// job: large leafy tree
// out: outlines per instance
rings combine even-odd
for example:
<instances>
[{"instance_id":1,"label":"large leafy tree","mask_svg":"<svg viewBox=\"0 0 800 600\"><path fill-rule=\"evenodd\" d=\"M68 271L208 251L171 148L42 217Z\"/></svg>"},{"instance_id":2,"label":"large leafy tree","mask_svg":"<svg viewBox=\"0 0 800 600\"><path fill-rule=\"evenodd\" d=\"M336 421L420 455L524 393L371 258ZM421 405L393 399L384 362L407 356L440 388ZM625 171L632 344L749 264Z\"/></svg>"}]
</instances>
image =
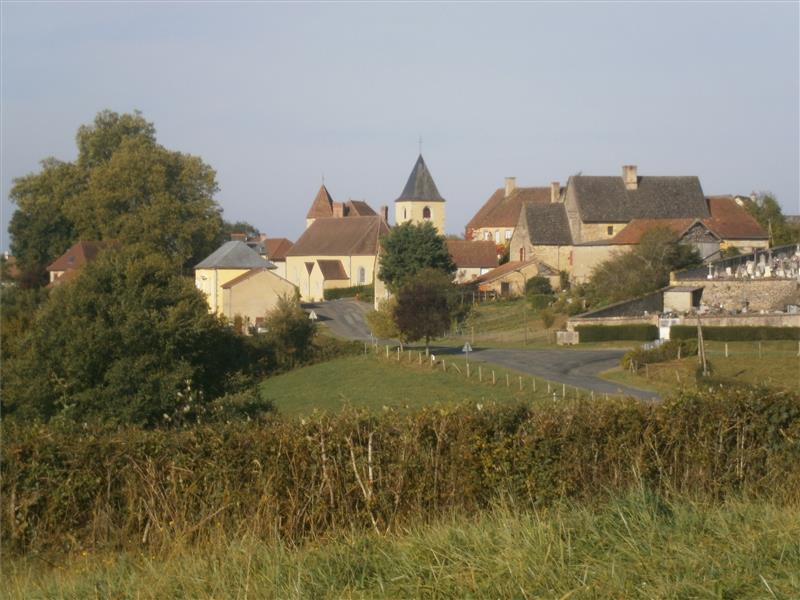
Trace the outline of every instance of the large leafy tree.
<instances>
[{"instance_id":1,"label":"large leafy tree","mask_svg":"<svg viewBox=\"0 0 800 600\"><path fill-rule=\"evenodd\" d=\"M394 308L394 319L401 336L409 342L424 339L427 349L431 339L441 336L449 330L453 319L455 299L457 295L450 275L440 270L427 268L420 271L401 286L396 295L396 304Z\"/></svg>"},{"instance_id":2,"label":"large leafy tree","mask_svg":"<svg viewBox=\"0 0 800 600\"><path fill-rule=\"evenodd\" d=\"M763 228L771 233L771 246L780 246L795 243L800 243L800 227L789 222L783 213L780 205L773 195L766 193L762 193L751 199L745 201L744 207L759 223Z\"/></svg>"},{"instance_id":3,"label":"large leafy tree","mask_svg":"<svg viewBox=\"0 0 800 600\"><path fill-rule=\"evenodd\" d=\"M205 299L189 280L176 273L172 262L160 255L142 253L129 249L108 249L79 273L75 279L53 289L10 359L4 363L3 412L48 419L58 414L81 420L93 418L149 425L160 422L164 414L172 414L190 387L196 400L209 400L227 391L234 374L244 367L246 355L242 340L216 316L209 314Z\"/></svg>"},{"instance_id":4,"label":"large leafy tree","mask_svg":"<svg viewBox=\"0 0 800 600\"><path fill-rule=\"evenodd\" d=\"M675 232L667 228L656 228L644 233L638 246L629 251L620 253L597 266L593 271L587 288L589 299L592 305L611 303L639 296L658 289L668 284L670 272L701 264L701 259L696 249L688 245L680 243Z\"/></svg>"},{"instance_id":5,"label":"large leafy tree","mask_svg":"<svg viewBox=\"0 0 800 600\"><path fill-rule=\"evenodd\" d=\"M434 226L430 223L416 224L407 222L396 226L381 241L380 266L378 276L394 292L421 270L428 268L436 269L448 274L455 273L456 267L447 249L446 238L438 234Z\"/></svg>"},{"instance_id":6,"label":"large leafy tree","mask_svg":"<svg viewBox=\"0 0 800 600\"><path fill-rule=\"evenodd\" d=\"M45 159L39 172L15 179L10 196L17 207L10 224L11 246L27 281L43 283L45 266L79 239L118 239L125 245L135 244L169 258L177 266L186 267L212 250L219 239L222 223L219 208L212 197L217 190L214 171L199 158L166 149L156 142L154 126L138 113L122 115L109 111L99 113L92 124L80 127L76 139L79 157L73 162Z\"/></svg>"}]
</instances>

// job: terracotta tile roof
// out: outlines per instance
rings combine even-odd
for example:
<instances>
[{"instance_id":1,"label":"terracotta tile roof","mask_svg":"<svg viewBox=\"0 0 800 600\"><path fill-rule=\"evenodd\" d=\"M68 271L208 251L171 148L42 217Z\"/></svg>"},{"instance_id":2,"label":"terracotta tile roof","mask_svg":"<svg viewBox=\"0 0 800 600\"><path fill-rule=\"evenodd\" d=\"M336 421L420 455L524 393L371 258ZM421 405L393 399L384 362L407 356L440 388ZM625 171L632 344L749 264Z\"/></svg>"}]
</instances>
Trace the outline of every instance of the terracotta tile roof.
<instances>
[{"instance_id":1,"label":"terracotta tile roof","mask_svg":"<svg viewBox=\"0 0 800 600\"><path fill-rule=\"evenodd\" d=\"M703 219L710 216L707 203L698 178L694 176L639 176L637 190L627 190L621 176L571 176L567 187L572 187L583 222L628 222L634 219L679 218L692 218Z\"/></svg>"},{"instance_id":2,"label":"terracotta tile roof","mask_svg":"<svg viewBox=\"0 0 800 600\"><path fill-rule=\"evenodd\" d=\"M325 186L322 184L305 218L313 219L333 216L333 200Z\"/></svg>"},{"instance_id":3,"label":"terracotta tile roof","mask_svg":"<svg viewBox=\"0 0 800 600\"><path fill-rule=\"evenodd\" d=\"M441 197L425 162L421 154L420 154L401 194L395 201L412 200L423 200L431 202L444 202L444 198Z\"/></svg>"},{"instance_id":4,"label":"terracotta tile roof","mask_svg":"<svg viewBox=\"0 0 800 600\"><path fill-rule=\"evenodd\" d=\"M494 269L475 278L471 283L485 283L493 281L515 271L526 267L530 265L538 263L540 272L547 273L555 273L556 271L547 265L534 259L524 261L511 261L499 266Z\"/></svg>"},{"instance_id":5,"label":"terracotta tile roof","mask_svg":"<svg viewBox=\"0 0 800 600\"><path fill-rule=\"evenodd\" d=\"M346 217L355 216L374 216L378 214L364 201L354 200L349 200L345 203L344 212Z\"/></svg>"},{"instance_id":6,"label":"terracotta tile roof","mask_svg":"<svg viewBox=\"0 0 800 600\"><path fill-rule=\"evenodd\" d=\"M341 260L317 260L317 264L318 264L322 273L324 280L349 280Z\"/></svg>"},{"instance_id":7,"label":"terracotta tile roof","mask_svg":"<svg viewBox=\"0 0 800 600\"><path fill-rule=\"evenodd\" d=\"M63 254L47 267L47 271L67 271L80 268L86 264L93 261L101 251L109 247L118 245L117 241L114 240L110 241L79 241L74 244Z\"/></svg>"},{"instance_id":8,"label":"terracotta tile roof","mask_svg":"<svg viewBox=\"0 0 800 600\"><path fill-rule=\"evenodd\" d=\"M640 243L643 234L655 228L667 228L675 232L676 235L681 236L697 219L634 219L624 227L625 228L608 241L614 245L623 245L636 244Z\"/></svg>"},{"instance_id":9,"label":"terracotta tile roof","mask_svg":"<svg viewBox=\"0 0 800 600\"><path fill-rule=\"evenodd\" d=\"M518 221L521 209L524 204L529 202L541 204L551 203L551 191L549 187L517 187L507 198L505 194L505 188L498 188L469 222L466 227L468 231L488 227L515 227Z\"/></svg>"},{"instance_id":10,"label":"terracotta tile roof","mask_svg":"<svg viewBox=\"0 0 800 600\"><path fill-rule=\"evenodd\" d=\"M493 268L498 264L497 247L493 241L475 241L447 240L447 244L448 250L454 262L458 268Z\"/></svg>"},{"instance_id":11,"label":"terracotta tile roof","mask_svg":"<svg viewBox=\"0 0 800 600\"><path fill-rule=\"evenodd\" d=\"M379 238L389 232L388 225L378 216L364 216L339 219L318 219L311 224L287 253L287 257L322 256L368 256L377 254Z\"/></svg>"},{"instance_id":12,"label":"terracotta tile roof","mask_svg":"<svg viewBox=\"0 0 800 600\"><path fill-rule=\"evenodd\" d=\"M264 238L261 240L265 247L267 258L272 261L285 261L286 253L292 248L293 244L291 241L285 238Z\"/></svg>"},{"instance_id":13,"label":"terracotta tile roof","mask_svg":"<svg viewBox=\"0 0 800 600\"><path fill-rule=\"evenodd\" d=\"M730 196L712 196L707 199L711 215L709 219L704 220L705 224L723 239L768 239L768 234L754 218Z\"/></svg>"}]
</instances>

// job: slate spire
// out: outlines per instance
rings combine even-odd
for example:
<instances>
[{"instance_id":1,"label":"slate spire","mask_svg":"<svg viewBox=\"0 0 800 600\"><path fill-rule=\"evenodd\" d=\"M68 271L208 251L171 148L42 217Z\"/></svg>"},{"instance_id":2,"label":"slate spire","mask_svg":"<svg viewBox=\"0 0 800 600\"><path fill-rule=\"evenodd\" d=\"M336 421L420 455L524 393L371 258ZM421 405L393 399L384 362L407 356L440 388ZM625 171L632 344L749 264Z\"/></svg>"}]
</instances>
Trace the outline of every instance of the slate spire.
<instances>
[{"instance_id":1,"label":"slate spire","mask_svg":"<svg viewBox=\"0 0 800 600\"><path fill-rule=\"evenodd\" d=\"M421 154L420 154L401 194L395 201L418 200L422 200L430 202L444 202L445 200L441 197L425 162Z\"/></svg>"}]
</instances>

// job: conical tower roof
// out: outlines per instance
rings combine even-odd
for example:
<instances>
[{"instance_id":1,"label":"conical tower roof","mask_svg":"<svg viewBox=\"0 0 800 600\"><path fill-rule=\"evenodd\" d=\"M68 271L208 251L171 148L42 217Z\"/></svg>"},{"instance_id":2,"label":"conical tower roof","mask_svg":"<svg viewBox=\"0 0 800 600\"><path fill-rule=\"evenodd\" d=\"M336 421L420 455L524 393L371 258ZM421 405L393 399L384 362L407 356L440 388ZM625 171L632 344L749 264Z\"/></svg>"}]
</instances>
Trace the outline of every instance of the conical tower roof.
<instances>
[{"instance_id":1,"label":"conical tower roof","mask_svg":"<svg viewBox=\"0 0 800 600\"><path fill-rule=\"evenodd\" d=\"M430 202L445 202L444 198L441 197L425 162L421 154L420 154L404 188L401 194L395 201L416 200L422 200Z\"/></svg>"},{"instance_id":2,"label":"conical tower roof","mask_svg":"<svg viewBox=\"0 0 800 600\"><path fill-rule=\"evenodd\" d=\"M319 190L305 218L311 219L329 217L333 216L333 208L332 210L333 201L325 185L322 185Z\"/></svg>"}]
</instances>

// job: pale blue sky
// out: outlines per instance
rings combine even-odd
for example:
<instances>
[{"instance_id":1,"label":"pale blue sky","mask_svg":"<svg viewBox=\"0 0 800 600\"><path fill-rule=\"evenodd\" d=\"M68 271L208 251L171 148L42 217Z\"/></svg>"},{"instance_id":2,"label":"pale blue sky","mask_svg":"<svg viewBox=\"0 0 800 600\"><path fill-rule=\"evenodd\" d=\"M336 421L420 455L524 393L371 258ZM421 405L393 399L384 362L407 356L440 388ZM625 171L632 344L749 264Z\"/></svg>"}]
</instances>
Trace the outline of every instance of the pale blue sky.
<instances>
[{"instance_id":1,"label":"pale blue sky","mask_svg":"<svg viewBox=\"0 0 800 600\"><path fill-rule=\"evenodd\" d=\"M799 212L799 8L793 4L484 4L46 3L2 3L2 247L7 247L6 228L12 207L6 198L13 178L34 171L45 156L73 160L75 130L105 107L120 112L138 109L156 125L159 141L167 147L198 155L216 169L221 190L217 197L229 220L246 219L270 235L297 238L323 173L335 200L365 199L376 208L397 198L416 159L418 135L424 137L423 153L447 205L447 231L457 233L506 176L517 176L518 185L546 185L575 173L616 175L622 164L637 164L642 175L698 175L707 194L772 190L791 214Z\"/></svg>"}]
</instances>

